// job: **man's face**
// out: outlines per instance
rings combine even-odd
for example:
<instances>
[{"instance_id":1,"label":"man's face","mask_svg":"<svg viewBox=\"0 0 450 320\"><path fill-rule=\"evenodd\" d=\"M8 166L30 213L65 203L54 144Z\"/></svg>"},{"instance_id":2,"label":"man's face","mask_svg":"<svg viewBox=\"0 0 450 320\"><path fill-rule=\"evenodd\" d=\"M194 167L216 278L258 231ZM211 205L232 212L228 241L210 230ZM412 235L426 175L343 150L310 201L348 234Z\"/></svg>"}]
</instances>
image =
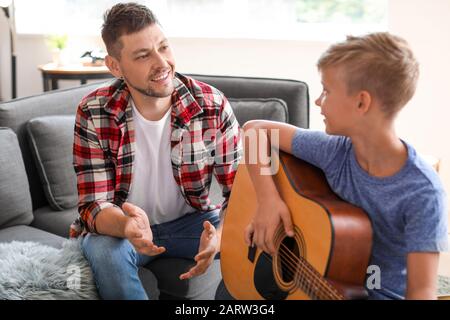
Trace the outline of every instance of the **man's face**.
<instances>
[{"instance_id":1,"label":"man's face","mask_svg":"<svg viewBox=\"0 0 450 320\"><path fill-rule=\"evenodd\" d=\"M127 35L123 35L121 39L123 46L121 53L121 58L118 62L121 75L125 80L128 86L146 96L151 97L163 98L171 95L174 90L173 82L175 70L175 64L171 49L168 42L161 29L158 24L153 24L138 32Z\"/></svg>"},{"instance_id":2,"label":"man's face","mask_svg":"<svg viewBox=\"0 0 450 320\"><path fill-rule=\"evenodd\" d=\"M323 90L319 98L314 103L321 108L321 113L324 117L324 121L326 126L326 131L328 134L349 136L349 131L355 125L356 115L353 111L355 110L354 106L357 104L356 95L348 95L347 86L345 82L342 69L338 67L329 67L321 69L321 73Z\"/></svg>"}]
</instances>

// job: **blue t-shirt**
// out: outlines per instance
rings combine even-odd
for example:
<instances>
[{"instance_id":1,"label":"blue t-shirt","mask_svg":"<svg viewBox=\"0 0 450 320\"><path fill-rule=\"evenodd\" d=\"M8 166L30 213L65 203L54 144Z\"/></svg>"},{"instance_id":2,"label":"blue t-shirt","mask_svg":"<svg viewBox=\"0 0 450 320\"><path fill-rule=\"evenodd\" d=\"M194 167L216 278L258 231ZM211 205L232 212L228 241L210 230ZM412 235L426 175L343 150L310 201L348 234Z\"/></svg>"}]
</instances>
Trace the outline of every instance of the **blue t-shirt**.
<instances>
[{"instance_id":1,"label":"blue t-shirt","mask_svg":"<svg viewBox=\"0 0 450 320\"><path fill-rule=\"evenodd\" d=\"M369 298L374 299L403 299L406 291L407 254L411 252L439 252L448 250L447 219L447 201L444 189L437 174L430 165L420 157L412 146L405 142L408 152L408 160L401 170L392 176L381 178L373 177L361 168L356 159L351 139L340 136L331 136L322 132L299 129L294 136L292 144L293 155L306 161L322 169L333 191L344 200L365 210L372 222L373 242L370 265L379 267L380 275L380 289L374 289L369 285Z\"/></svg>"}]
</instances>

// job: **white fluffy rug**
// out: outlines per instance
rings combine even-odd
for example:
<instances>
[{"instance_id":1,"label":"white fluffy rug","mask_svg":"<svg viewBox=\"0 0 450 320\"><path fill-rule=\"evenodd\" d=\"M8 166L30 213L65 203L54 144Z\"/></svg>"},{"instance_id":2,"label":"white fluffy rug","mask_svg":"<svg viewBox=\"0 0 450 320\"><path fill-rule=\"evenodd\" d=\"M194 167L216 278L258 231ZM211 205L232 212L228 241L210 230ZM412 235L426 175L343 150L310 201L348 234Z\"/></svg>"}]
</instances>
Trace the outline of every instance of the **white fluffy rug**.
<instances>
[{"instance_id":1,"label":"white fluffy rug","mask_svg":"<svg viewBox=\"0 0 450 320\"><path fill-rule=\"evenodd\" d=\"M64 240L61 250L34 242L22 242L0 243L0 300L68 300L87 299L91 300L99 298L90 267L83 255L78 240ZM450 278L439 276L439 295L445 295L450 296Z\"/></svg>"},{"instance_id":2,"label":"white fluffy rug","mask_svg":"<svg viewBox=\"0 0 450 320\"><path fill-rule=\"evenodd\" d=\"M78 240L65 240L61 250L34 242L22 242L0 243L0 300L54 300L99 299L90 267L83 255Z\"/></svg>"}]
</instances>

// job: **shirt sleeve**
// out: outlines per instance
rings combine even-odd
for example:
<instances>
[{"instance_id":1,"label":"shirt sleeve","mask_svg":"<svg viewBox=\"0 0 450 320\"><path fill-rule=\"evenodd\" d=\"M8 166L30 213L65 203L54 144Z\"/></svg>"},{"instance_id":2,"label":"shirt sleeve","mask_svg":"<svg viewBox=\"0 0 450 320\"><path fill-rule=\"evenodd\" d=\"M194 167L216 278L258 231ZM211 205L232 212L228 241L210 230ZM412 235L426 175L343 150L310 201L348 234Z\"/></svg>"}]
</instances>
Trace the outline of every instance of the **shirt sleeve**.
<instances>
[{"instance_id":1,"label":"shirt sleeve","mask_svg":"<svg viewBox=\"0 0 450 320\"><path fill-rule=\"evenodd\" d=\"M407 253L416 252L439 252L448 250L448 221L447 199L444 191L429 188L429 189L421 192L411 200L405 215L405 237Z\"/></svg>"},{"instance_id":2,"label":"shirt sleeve","mask_svg":"<svg viewBox=\"0 0 450 320\"><path fill-rule=\"evenodd\" d=\"M100 144L98 136L92 119L88 113L80 106L77 111L74 133L73 156L73 163L77 178L77 186L79 199L78 206L78 210L82 224L86 228L88 232L97 233L95 226L95 220L97 215L101 210L111 207L119 207L112 203L114 196L114 168L105 157L105 153Z\"/></svg>"},{"instance_id":3,"label":"shirt sleeve","mask_svg":"<svg viewBox=\"0 0 450 320\"><path fill-rule=\"evenodd\" d=\"M233 183L243 152L241 137L241 129L230 105L227 99L223 96L223 103L219 117L218 129L216 139L214 161L214 167L213 172L218 182L222 189L222 195L224 199L221 210L221 215L227 207Z\"/></svg>"},{"instance_id":4,"label":"shirt sleeve","mask_svg":"<svg viewBox=\"0 0 450 320\"><path fill-rule=\"evenodd\" d=\"M340 136L332 136L320 131L316 131L299 128L294 135L292 142L292 152L294 156L303 160L325 171L332 164L336 157L345 146L348 138Z\"/></svg>"}]
</instances>

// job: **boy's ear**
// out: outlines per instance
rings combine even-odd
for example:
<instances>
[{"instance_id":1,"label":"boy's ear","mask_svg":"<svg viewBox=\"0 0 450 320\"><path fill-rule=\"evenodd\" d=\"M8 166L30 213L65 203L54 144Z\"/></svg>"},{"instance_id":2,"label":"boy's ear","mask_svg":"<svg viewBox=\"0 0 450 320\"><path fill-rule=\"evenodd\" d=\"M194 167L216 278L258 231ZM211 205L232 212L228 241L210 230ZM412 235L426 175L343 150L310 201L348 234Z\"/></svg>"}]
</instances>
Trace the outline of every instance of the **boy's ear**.
<instances>
[{"instance_id":1,"label":"boy's ear","mask_svg":"<svg viewBox=\"0 0 450 320\"><path fill-rule=\"evenodd\" d=\"M105 63L108 68L113 75L117 78L121 78L122 77L122 73L120 69L119 63L117 59L109 55L106 55L105 59Z\"/></svg>"},{"instance_id":2,"label":"boy's ear","mask_svg":"<svg viewBox=\"0 0 450 320\"><path fill-rule=\"evenodd\" d=\"M369 92L365 91L361 91L358 96L358 111L363 114L367 113L370 109L372 106L372 98Z\"/></svg>"}]
</instances>

